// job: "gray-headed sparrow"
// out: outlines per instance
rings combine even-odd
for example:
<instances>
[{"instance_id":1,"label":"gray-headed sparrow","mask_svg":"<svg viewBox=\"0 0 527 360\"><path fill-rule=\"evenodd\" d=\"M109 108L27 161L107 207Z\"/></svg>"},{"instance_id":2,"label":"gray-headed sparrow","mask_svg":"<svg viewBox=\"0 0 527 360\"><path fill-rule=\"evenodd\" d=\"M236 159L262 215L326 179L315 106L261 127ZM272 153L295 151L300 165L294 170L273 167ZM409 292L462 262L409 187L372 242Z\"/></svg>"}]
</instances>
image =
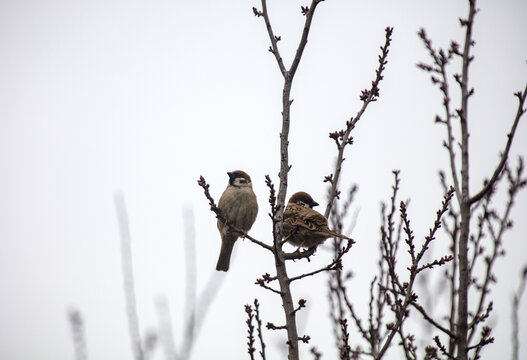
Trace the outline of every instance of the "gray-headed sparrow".
<instances>
[{"instance_id":1,"label":"gray-headed sparrow","mask_svg":"<svg viewBox=\"0 0 527 360\"><path fill-rule=\"evenodd\" d=\"M327 219L320 213L312 209L315 206L319 205L307 192L297 192L291 196L289 200L283 216L283 225L282 236L290 243L296 246L310 248L322 244L327 238L334 237L338 237L344 239L351 239L346 236L335 232L329 229Z\"/></svg>"},{"instance_id":2,"label":"gray-headed sparrow","mask_svg":"<svg viewBox=\"0 0 527 360\"><path fill-rule=\"evenodd\" d=\"M242 170L235 170L237 171L228 172L229 182L227 187L220 198L218 206L228 223L234 227L245 232L249 231L255 221L258 210L257 200L252 188L252 184L250 176ZM217 224L222 240L220 255L217 263L216 270L221 271L228 271L233 247L236 241L241 235L233 230L227 225L218 220Z\"/></svg>"}]
</instances>

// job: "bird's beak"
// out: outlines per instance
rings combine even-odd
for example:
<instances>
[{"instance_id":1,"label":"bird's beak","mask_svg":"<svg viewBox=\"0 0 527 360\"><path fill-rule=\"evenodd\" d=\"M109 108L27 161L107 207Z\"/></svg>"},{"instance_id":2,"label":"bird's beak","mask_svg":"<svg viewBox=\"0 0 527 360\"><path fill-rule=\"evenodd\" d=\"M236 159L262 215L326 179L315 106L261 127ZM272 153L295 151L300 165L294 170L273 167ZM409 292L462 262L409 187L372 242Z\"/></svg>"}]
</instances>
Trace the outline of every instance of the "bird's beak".
<instances>
[{"instance_id":1,"label":"bird's beak","mask_svg":"<svg viewBox=\"0 0 527 360\"><path fill-rule=\"evenodd\" d=\"M313 201L312 206L313 207L320 205L315 201Z\"/></svg>"},{"instance_id":2,"label":"bird's beak","mask_svg":"<svg viewBox=\"0 0 527 360\"><path fill-rule=\"evenodd\" d=\"M234 174L231 172L227 172L227 176L228 175L230 180L232 181L234 178Z\"/></svg>"}]
</instances>

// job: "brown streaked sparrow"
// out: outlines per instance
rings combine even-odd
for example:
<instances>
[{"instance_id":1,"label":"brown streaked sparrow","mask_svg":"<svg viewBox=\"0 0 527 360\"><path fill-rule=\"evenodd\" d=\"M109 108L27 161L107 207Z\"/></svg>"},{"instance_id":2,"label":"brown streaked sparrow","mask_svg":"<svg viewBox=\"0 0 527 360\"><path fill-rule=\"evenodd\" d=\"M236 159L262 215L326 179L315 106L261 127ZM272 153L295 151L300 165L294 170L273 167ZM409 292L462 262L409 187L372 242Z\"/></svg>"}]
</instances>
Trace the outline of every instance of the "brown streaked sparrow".
<instances>
[{"instance_id":1,"label":"brown streaked sparrow","mask_svg":"<svg viewBox=\"0 0 527 360\"><path fill-rule=\"evenodd\" d=\"M310 248L322 244L327 238L334 237L351 240L349 237L335 232L329 229L327 219L320 213L312 209L315 206L319 205L307 192L297 192L291 196L289 200L283 216L283 225L282 236L290 243L296 246Z\"/></svg>"},{"instance_id":2,"label":"brown streaked sparrow","mask_svg":"<svg viewBox=\"0 0 527 360\"><path fill-rule=\"evenodd\" d=\"M227 187L220 198L218 206L227 222L237 229L245 232L249 231L255 221L258 210L257 200L252 188L252 184L250 176L242 170L235 170L237 171L228 172L229 182ZM216 268L219 271L228 271L233 247L236 241L242 234L237 233L226 224L218 220L217 224L222 240L220 253Z\"/></svg>"}]
</instances>

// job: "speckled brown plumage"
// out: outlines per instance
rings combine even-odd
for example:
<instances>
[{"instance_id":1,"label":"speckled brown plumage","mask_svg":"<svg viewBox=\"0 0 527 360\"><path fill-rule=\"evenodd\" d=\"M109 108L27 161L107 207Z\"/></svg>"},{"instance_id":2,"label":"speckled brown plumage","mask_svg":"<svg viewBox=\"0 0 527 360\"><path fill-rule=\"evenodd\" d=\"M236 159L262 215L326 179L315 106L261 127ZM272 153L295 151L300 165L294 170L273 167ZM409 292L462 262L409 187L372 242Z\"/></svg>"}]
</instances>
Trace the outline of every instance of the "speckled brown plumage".
<instances>
[{"instance_id":1,"label":"speckled brown plumage","mask_svg":"<svg viewBox=\"0 0 527 360\"><path fill-rule=\"evenodd\" d=\"M308 248L322 244L327 238L334 237L338 237L344 239L351 239L346 236L335 232L329 229L327 220L322 214L311 208L318 205L309 194L302 192L297 192L291 197L284 212L283 229L282 235L290 243L296 246Z\"/></svg>"}]
</instances>

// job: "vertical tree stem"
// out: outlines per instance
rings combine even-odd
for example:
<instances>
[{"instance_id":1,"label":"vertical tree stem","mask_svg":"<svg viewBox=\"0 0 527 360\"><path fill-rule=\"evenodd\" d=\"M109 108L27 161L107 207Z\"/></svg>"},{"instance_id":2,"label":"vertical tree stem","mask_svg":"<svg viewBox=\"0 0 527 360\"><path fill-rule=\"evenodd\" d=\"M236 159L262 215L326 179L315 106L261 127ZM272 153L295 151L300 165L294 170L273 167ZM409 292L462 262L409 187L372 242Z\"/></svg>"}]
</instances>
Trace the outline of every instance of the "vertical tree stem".
<instances>
[{"instance_id":1,"label":"vertical tree stem","mask_svg":"<svg viewBox=\"0 0 527 360\"><path fill-rule=\"evenodd\" d=\"M468 356L468 295L470 283L470 276L468 262L468 242L470 234L470 220L471 216L469 184L469 142L468 119L468 99L471 93L468 84L468 78L469 66L472 59L470 53L470 49L472 45L472 28L474 16L476 12L476 0L469 0L469 15L466 21L466 29L463 56L461 87L461 109L459 113L460 118L462 139L461 144L462 155L461 173L462 187L460 212L461 218L461 227L458 256L459 262L459 289L456 340L457 346L457 360L467 360Z\"/></svg>"},{"instance_id":2,"label":"vertical tree stem","mask_svg":"<svg viewBox=\"0 0 527 360\"><path fill-rule=\"evenodd\" d=\"M290 120L290 104L291 106L290 94L292 82L292 77L286 71L282 100L283 105L282 118L282 130L280 134L280 181L277 206L279 206L275 219L274 244L275 263L280 289L283 307L286 320L286 327L288 338L288 360L299 360L298 343L298 336L296 324L296 314L294 308L290 285L285 262L284 253L281 246L281 237L283 212L285 203L285 197L287 189L289 167L288 158L288 139Z\"/></svg>"}]
</instances>

